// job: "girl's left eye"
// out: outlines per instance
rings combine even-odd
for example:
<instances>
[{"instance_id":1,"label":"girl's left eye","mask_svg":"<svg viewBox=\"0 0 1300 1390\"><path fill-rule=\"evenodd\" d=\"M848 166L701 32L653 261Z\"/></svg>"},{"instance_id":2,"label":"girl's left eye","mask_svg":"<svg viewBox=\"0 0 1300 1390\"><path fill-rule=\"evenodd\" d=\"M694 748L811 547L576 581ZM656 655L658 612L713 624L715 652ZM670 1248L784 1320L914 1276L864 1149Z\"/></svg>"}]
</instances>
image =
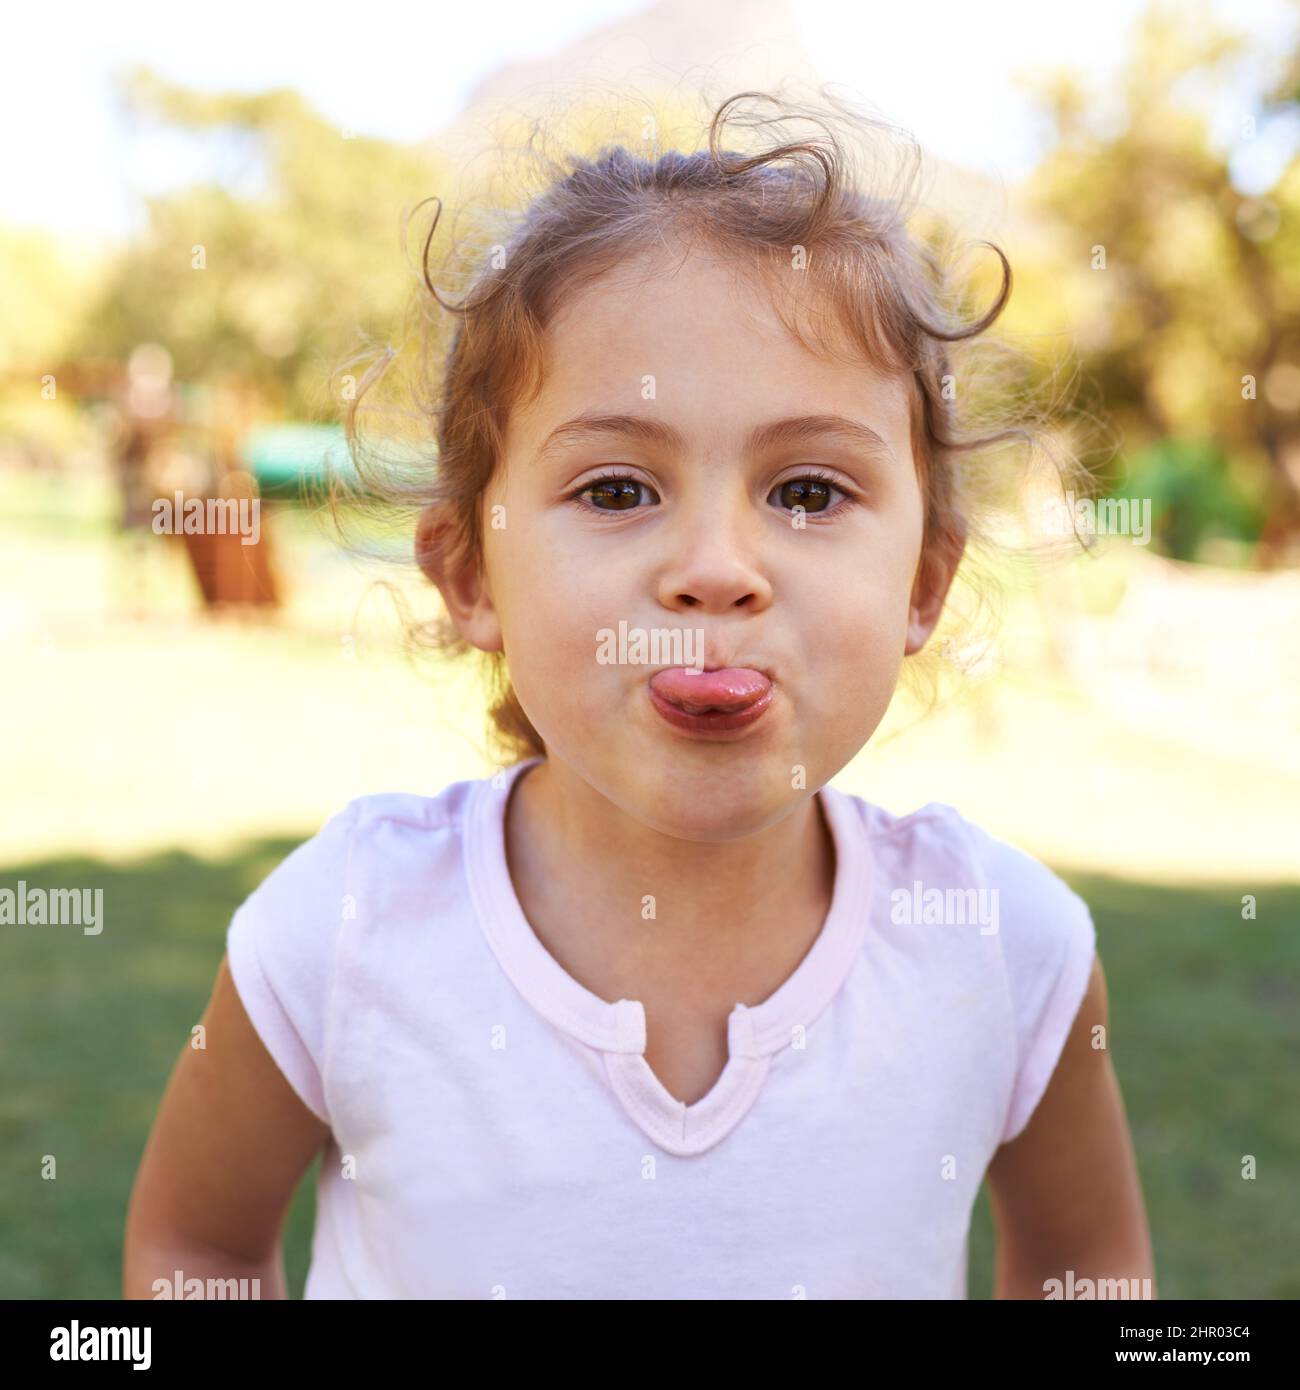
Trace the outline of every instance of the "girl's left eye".
<instances>
[{"instance_id":1,"label":"girl's left eye","mask_svg":"<svg viewBox=\"0 0 1300 1390\"><path fill-rule=\"evenodd\" d=\"M830 476L817 471L785 480L774 488L768 499L780 495L780 505L788 510L801 505L806 513L826 513L838 511L849 498ZM568 499L582 510L602 512L606 514L624 512L637 509L640 491L655 495L648 485L629 475L611 474L596 479L574 492ZM831 493L840 493L845 501L832 504ZM581 500L590 494L593 502L588 504Z\"/></svg>"},{"instance_id":2,"label":"girl's left eye","mask_svg":"<svg viewBox=\"0 0 1300 1390\"><path fill-rule=\"evenodd\" d=\"M828 513L838 511L850 498L827 474L815 470L810 473L789 479L775 487L772 495L781 495L783 507L791 509L801 505L806 513ZM839 492L845 501L832 504L829 494Z\"/></svg>"}]
</instances>

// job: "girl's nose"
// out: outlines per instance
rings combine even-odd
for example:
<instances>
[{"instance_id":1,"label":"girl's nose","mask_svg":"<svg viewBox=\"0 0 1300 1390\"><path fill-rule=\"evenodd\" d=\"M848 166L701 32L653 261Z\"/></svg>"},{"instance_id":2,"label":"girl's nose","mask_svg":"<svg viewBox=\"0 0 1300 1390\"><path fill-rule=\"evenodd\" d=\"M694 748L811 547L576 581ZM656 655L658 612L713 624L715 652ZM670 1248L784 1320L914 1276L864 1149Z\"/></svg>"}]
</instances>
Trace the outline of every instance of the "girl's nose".
<instances>
[{"instance_id":1,"label":"girl's nose","mask_svg":"<svg viewBox=\"0 0 1300 1390\"><path fill-rule=\"evenodd\" d=\"M740 606L749 611L760 611L771 603L772 589L763 564L761 519L752 515L752 500L739 498L725 505L715 497L702 499L700 507L683 506L664 535L665 555L657 579L659 601L667 609L724 612Z\"/></svg>"}]
</instances>

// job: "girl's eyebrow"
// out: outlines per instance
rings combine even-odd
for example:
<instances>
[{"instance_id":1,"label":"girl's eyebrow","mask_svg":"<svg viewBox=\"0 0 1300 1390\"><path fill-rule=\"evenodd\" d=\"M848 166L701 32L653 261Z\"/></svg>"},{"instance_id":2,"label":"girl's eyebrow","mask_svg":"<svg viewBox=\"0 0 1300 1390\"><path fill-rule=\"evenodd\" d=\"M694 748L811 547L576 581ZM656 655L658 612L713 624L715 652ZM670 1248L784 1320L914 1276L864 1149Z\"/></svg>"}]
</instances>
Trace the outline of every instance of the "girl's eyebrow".
<instances>
[{"instance_id":1,"label":"girl's eyebrow","mask_svg":"<svg viewBox=\"0 0 1300 1390\"><path fill-rule=\"evenodd\" d=\"M746 452L752 455L781 446L808 444L831 437L871 452L880 452L892 461L895 455L884 438L867 424L836 414L816 414L782 419L756 427L747 439ZM535 463L550 454L597 436L616 434L633 438L643 443L681 451L687 443L680 432L665 422L627 414L584 414L562 424L550 433L535 455Z\"/></svg>"}]
</instances>

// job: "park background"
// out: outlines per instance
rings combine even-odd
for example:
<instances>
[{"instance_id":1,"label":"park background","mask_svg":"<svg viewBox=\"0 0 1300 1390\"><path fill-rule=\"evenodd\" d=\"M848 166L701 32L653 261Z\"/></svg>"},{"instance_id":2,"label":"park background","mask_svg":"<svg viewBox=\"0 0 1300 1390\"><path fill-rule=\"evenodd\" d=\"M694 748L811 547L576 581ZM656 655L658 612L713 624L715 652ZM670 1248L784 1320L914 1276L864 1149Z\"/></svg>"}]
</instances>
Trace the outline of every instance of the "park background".
<instances>
[{"instance_id":1,"label":"park background","mask_svg":"<svg viewBox=\"0 0 1300 1390\"><path fill-rule=\"evenodd\" d=\"M915 26L863 12L847 42L831 5L593 3L554 24L509 5L510 24L465 18L417 31L428 69L456 76L425 96L380 5L368 30L323 10L301 33L268 16L270 43L211 43L158 17L108 27L89 12L67 37L19 20L9 101L31 91L40 120L4 110L16 160L0 203L0 642L4 653L0 884L102 886L110 928L97 937L6 928L0 956L0 1297L118 1297L125 1208L144 1140L176 1056L205 1005L232 911L283 856L354 795L399 789L426 793L493 770L478 671L409 661L388 584L428 614L436 596L411 573L409 531L358 517L351 550L338 543L313 482L325 461L345 471L339 367L403 335L414 272L399 229L420 200L438 193L451 207L502 197L492 154L543 111L556 141L586 150L606 136L610 103L634 91L674 128L691 129L695 79L721 94L793 80L836 81L915 132L926 150L928 207L1009 255L1016 289L996 332L1026 352L1025 382L1060 402L1061 438L1086 449L1103 493L1151 503L1151 543L1120 535L1039 548L1030 508L1005 524L1034 560L996 564L997 622L937 642L938 706L900 692L883 728L835 783L901 813L936 799L1046 860L1091 904L1111 990L1112 1044L1146 1192L1162 1297L1300 1297L1300 970L1300 39L1293 5L1081 5L1065 40L1027 6L918 7ZM257 560L123 523L171 489L257 488L264 500ZM292 1294L300 1297L309 1255L315 1171L297 1193L284 1245ZM982 1195L971 1236L970 1296L992 1290L992 1224ZM987 302L993 280L975 265L969 303ZM388 104L404 113L406 132L382 128Z\"/></svg>"}]
</instances>

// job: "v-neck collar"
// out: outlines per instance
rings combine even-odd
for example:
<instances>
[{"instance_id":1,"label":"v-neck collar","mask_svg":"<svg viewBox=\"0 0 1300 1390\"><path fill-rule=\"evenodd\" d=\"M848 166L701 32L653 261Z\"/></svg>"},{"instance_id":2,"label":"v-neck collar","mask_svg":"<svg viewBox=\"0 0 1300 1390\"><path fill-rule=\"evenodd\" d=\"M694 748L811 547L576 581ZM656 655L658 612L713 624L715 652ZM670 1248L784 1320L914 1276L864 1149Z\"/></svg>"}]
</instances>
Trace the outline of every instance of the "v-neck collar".
<instances>
[{"instance_id":1,"label":"v-neck collar","mask_svg":"<svg viewBox=\"0 0 1300 1390\"><path fill-rule=\"evenodd\" d=\"M819 935L792 974L766 999L755 1007L737 1003L728 1019L728 1062L711 1091L689 1107L666 1091L646 1061L646 1018L640 1000L603 1001L570 975L542 944L522 911L509 873L505 839L505 812L512 789L523 772L543 760L536 756L507 769L503 776L476 781L466 823L466 873L476 915L495 957L520 994L554 1026L603 1053L611 1084L631 1118L666 1151L683 1156L702 1152L729 1134L758 1097L774 1054L789 1045L819 1016L841 987L861 949L867 925L868 841L847 795L827 785L818 792L835 845L836 867L831 905Z\"/></svg>"}]
</instances>

